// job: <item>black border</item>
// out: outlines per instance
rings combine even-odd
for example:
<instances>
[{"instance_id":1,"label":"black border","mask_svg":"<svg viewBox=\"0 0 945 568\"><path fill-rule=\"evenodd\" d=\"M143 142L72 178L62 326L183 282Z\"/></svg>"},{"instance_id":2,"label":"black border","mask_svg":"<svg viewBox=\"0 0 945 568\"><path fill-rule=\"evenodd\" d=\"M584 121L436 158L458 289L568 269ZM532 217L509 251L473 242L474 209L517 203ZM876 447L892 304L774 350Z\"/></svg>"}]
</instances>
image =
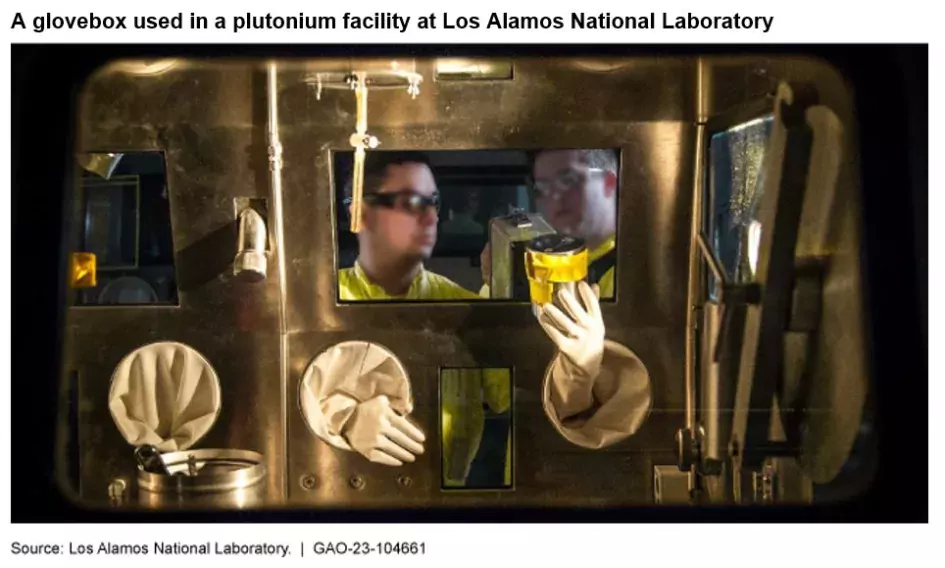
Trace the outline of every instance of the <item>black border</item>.
<instances>
[{"instance_id":1,"label":"black border","mask_svg":"<svg viewBox=\"0 0 945 568\"><path fill-rule=\"evenodd\" d=\"M422 46L115 45L12 45L12 271L3 282L12 286L12 426L11 471L12 522L273 522L311 521L326 522L428 522L737 521L928 522L927 194L928 44L904 45L679 46L549 45ZM822 58L844 73L855 89L865 206L866 242L871 253L868 268L875 342L872 352L878 387L881 462L874 485L858 501L841 505L796 509L772 508L640 508L616 510L506 510L293 511L171 514L94 512L77 509L60 495L53 477L53 441L55 436L61 330L65 292L58 270L62 257L62 209L49 206L63 201L71 171L68 153L73 138L72 105L77 89L91 72L114 57L221 56L281 57L378 55L393 52L414 55L588 55L780 54L785 52Z\"/></svg>"}]
</instances>

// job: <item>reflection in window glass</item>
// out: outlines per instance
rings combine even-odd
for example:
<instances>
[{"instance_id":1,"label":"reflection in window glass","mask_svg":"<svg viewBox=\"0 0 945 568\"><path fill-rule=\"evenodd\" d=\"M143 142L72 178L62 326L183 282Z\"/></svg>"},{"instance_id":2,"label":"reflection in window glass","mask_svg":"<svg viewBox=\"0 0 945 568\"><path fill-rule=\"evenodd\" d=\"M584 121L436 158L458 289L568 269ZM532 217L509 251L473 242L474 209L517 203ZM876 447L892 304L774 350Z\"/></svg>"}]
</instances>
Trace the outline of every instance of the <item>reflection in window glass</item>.
<instances>
[{"instance_id":1,"label":"reflection in window glass","mask_svg":"<svg viewBox=\"0 0 945 568\"><path fill-rule=\"evenodd\" d=\"M512 151L442 151L425 153L419 156L429 161L439 195L439 210L437 216L434 247L430 256L423 261L426 269L450 279L464 289L475 292L484 284L479 263L480 255L488 239L489 220L494 217L504 215L515 209L529 210L528 185L529 169L525 153ZM358 239L350 230L350 214L347 201L354 155L350 152L337 152L335 156L335 173L340 185L336 193L339 207L339 269L352 268L359 253Z\"/></svg>"},{"instance_id":2,"label":"reflection in window glass","mask_svg":"<svg viewBox=\"0 0 945 568\"><path fill-rule=\"evenodd\" d=\"M97 270L96 287L76 290L76 305L126 305L177 304L177 287L174 266L174 254L164 157L160 152L135 152L120 154L86 154L77 158L82 171L78 195L81 202L80 237L76 251L95 254Z\"/></svg>"},{"instance_id":3,"label":"reflection in window glass","mask_svg":"<svg viewBox=\"0 0 945 568\"><path fill-rule=\"evenodd\" d=\"M512 487L512 394L511 371L507 368L450 368L441 370L440 381L442 470L442 488L447 489L503 489Z\"/></svg>"},{"instance_id":4,"label":"reflection in window glass","mask_svg":"<svg viewBox=\"0 0 945 568\"><path fill-rule=\"evenodd\" d=\"M616 259L616 222L619 179L619 150L598 148L528 150L500 149L407 151L399 150L373 150L365 158L360 233L350 232L352 193L353 151L334 151L332 164L336 198L340 301L434 301L502 299L490 291L491 258L507 258L508 242L496 245L504 250L483 254L490 242L491 220L524 211L542 217L545 227L584 239L589 249L589 280L601 285L601 298L612 299ZM503 263L495 272L508 269Z\"/></svg>"},{"instance_id":5,"label":"reflection in window glass","mask_svg":"<svg viewBox=\"0 0 945 568\"><path fill-rule=\"evenodd\" d=\"M757 252L760 241L761 229L757 216L758 204L763 191L762 168L767 143L773 124L773 115L748 122L712 136L709 147L709 158L706 233L727 277L736 282L752 281L757 264ZM710 298L716 299L716 284L710 274L708 287Z\"/></svg>"}]
</instances>

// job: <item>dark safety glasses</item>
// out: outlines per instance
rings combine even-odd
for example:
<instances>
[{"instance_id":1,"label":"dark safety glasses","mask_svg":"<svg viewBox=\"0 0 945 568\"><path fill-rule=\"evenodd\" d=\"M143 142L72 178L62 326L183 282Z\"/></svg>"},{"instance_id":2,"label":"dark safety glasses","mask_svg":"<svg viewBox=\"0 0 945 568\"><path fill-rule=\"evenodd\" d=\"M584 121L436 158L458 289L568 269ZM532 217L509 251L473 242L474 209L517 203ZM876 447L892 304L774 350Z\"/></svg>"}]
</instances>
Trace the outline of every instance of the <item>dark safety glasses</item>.
<instances>
[{"instance_id":1,"label":"dark safety glasses","mask_svg":"<svg viewBox=\"0 0 945 568\"><path fill-rule=\"evenodd\" d=\"M364 195L363 199L366 204L393 209L397 209L414 214L423 214L428 208L432 208L439 213L439 196L438 191L431 196L421 194L411 190L403 190L403 191L388 193L375 193Z\"/></svg>"}]
</instances>

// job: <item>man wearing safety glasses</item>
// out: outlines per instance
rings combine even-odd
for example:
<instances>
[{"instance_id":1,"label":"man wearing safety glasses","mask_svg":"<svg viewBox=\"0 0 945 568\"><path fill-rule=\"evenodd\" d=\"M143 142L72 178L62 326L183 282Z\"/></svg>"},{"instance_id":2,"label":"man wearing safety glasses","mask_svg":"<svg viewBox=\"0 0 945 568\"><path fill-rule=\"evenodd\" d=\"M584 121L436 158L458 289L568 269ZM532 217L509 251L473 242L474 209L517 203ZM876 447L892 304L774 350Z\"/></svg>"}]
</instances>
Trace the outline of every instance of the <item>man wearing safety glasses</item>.
<instances>
[{"instance_id":1,"label":"man wearing safety glasses","mask_svg":"<svg viewBox=\"0 0 945 568\"><path fill-rule=\"evenodd\" d=\"M557 231L584 239L588 250L588 283L580 282L576 295L563 290L560 298L563 309L546 303L539 316L539 322L559 351L546 382L545 411L555 428L572 443L590 449L600 449L612 445L637 432L650 409L652 398L649 376L640 360L626 347L606 339L606 331L598 298L613 298L615 284L618 160L615 152L604 149L584 150L548 150L539 152L533 159L533 188L538 210ZM594 284L596 295L587 285Z\"/></svg>"},{"instance_id":2,"label":"man wearing safety glasses","mask_svg":"<svg viewBox=\"0 0 945 568\"><path fill-rule=\"evenodd\" d=\"M587 246L589 264L587 282L580 282L575 293L562 289L559 299L561 307L545 303L538 316L539 323L559 351L550 367L543 394L544 411L554 426L567 440L591 450L610 446L631 435L640 427L652 403L649 379L644 367L629 349L607 340L599 299L614 297L617 172L618 162L616 152L604 149L542 150L532 157L532 188L538 211L558 232L582 238ZM487 246L482 255L483 277L488 284L490 251ZM488 297L488 289L485 285L480 294Z\"/></svg>"},{"instance_id":3,"label":"man wearing safety glasses","mask_svg":"<svg viewBox=\"0 0 945 568\"><path fill-rule=\"evenodd\" d=\"M534 157L532 185L538 209L542 215L557 231L584 239L589 253L589 282L599 284L601 298L612 298L614 294L615 237L617 217L616 203L618 160L614 151L603 149L586 150L549 150L540 152Z\"/></svg>"},{"instance_id":4,"label":"man wearing safety glasses","mask_svg":"<svg viewBox=\"0 0 945 568\"><path fill-rule=\"evenodd\" d=\"M339 271L339 288L341 300L482 300L480 296L445 277L424 269L423 262L430 258L436 244L439 200L436 182L425 155L413 152L368 152L366 156L361 230L358 234L359 250L355 266ZM378 381L374 384L359 384L357 388L374 395L352 407L350 397L332 394L345 389L344 377L321 377L325 382L319 389L323 394L318 404L332 425L329 429L344 438L352 449L370 460L394 466L415 461L415 455L423 452L424 434L402 417L405 409L395 410L399 393L410 387L379 373L371 373L358 381ZM483 404L496 413L507 411L511 403L510 375L506 369L490 370L463 369L459 371L462 380L453 381L454 387L443 392L443 467L448 485L462 486L478 449L484 427ZM506 479L510 484L510 438L507 444ZM346 187L349 208L351 187Z\"/></svg>"},{"instance_id":5,"label":"man wearing safety glasses","mask_svg":"<svg viewBox=\"0 0 945 568\"><path fill-rule=\"evenodd\" d=\"M616 244L615 237L617 218L616 198L618 175L618 160L615 152L606 149L541 150L532 157L532 174L531 184L538 211L558 233L576 236L584 240L589 253L588 282L600 286L600 298L612 298L614 294L614 269L616 258ZM491 274L491 256L488 244L481 256L483 278L488 286ZM480 293L488 297L487 285Z\"/></svg>"},{"instance_id":6,"label":"man wearing safety glasses","mask_svg":"<svg viewBox=\"0 0 945 568\"><path fill-rule=\"evenodd\" d=\"M478 299L477 295L445 277L426 270L422 264L431 256L437 240L439 194L433 174L424 154L411 152L368 152L366 157L362 214L362 228L358 235L359 251L354 267L339 271L340 298L347 301L397 299L404 300L433 300Z\"/></svg>"}]
</instances>

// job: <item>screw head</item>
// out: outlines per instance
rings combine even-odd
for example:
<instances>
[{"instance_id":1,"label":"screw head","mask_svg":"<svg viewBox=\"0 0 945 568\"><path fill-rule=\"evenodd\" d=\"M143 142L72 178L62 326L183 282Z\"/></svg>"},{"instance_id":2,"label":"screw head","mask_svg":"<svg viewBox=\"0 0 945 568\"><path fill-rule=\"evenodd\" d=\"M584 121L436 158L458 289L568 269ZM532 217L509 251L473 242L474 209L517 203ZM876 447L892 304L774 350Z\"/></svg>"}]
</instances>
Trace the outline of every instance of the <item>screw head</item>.
<instances>
[{"instance_id":1,"label":"screw head","mask_svg":"<svg viewBox=\"0 0 945 568\"><path fill-rule=\"evenodd\" d=\"M406 488L411 486L412 484L412 479L408 476L402 475L397 478L398 483L402 486Z\"/></svg>"},{"instance_id":2,"label":"screw head","mask_svg":"<svg viewBox=\"0 0 945 568\"><path fill-rule=\"evenodd\" d=\"M300 486L305 490L310 491L314 489L317 485L317 480L314 475L308 474L310 475L303 475L300 479Z\"/></svg>"},{"instance_id":3,"label":"screw head","mask_svg":"<svg viewBox=\"0 0 945 568\"><path fill-rule=\"evenodd\" d=\"M349 486L355 490L359 490L363 489L366 484L364 480L361 476L356 475L349 478Z\"/></svg>"}]
</instances>

